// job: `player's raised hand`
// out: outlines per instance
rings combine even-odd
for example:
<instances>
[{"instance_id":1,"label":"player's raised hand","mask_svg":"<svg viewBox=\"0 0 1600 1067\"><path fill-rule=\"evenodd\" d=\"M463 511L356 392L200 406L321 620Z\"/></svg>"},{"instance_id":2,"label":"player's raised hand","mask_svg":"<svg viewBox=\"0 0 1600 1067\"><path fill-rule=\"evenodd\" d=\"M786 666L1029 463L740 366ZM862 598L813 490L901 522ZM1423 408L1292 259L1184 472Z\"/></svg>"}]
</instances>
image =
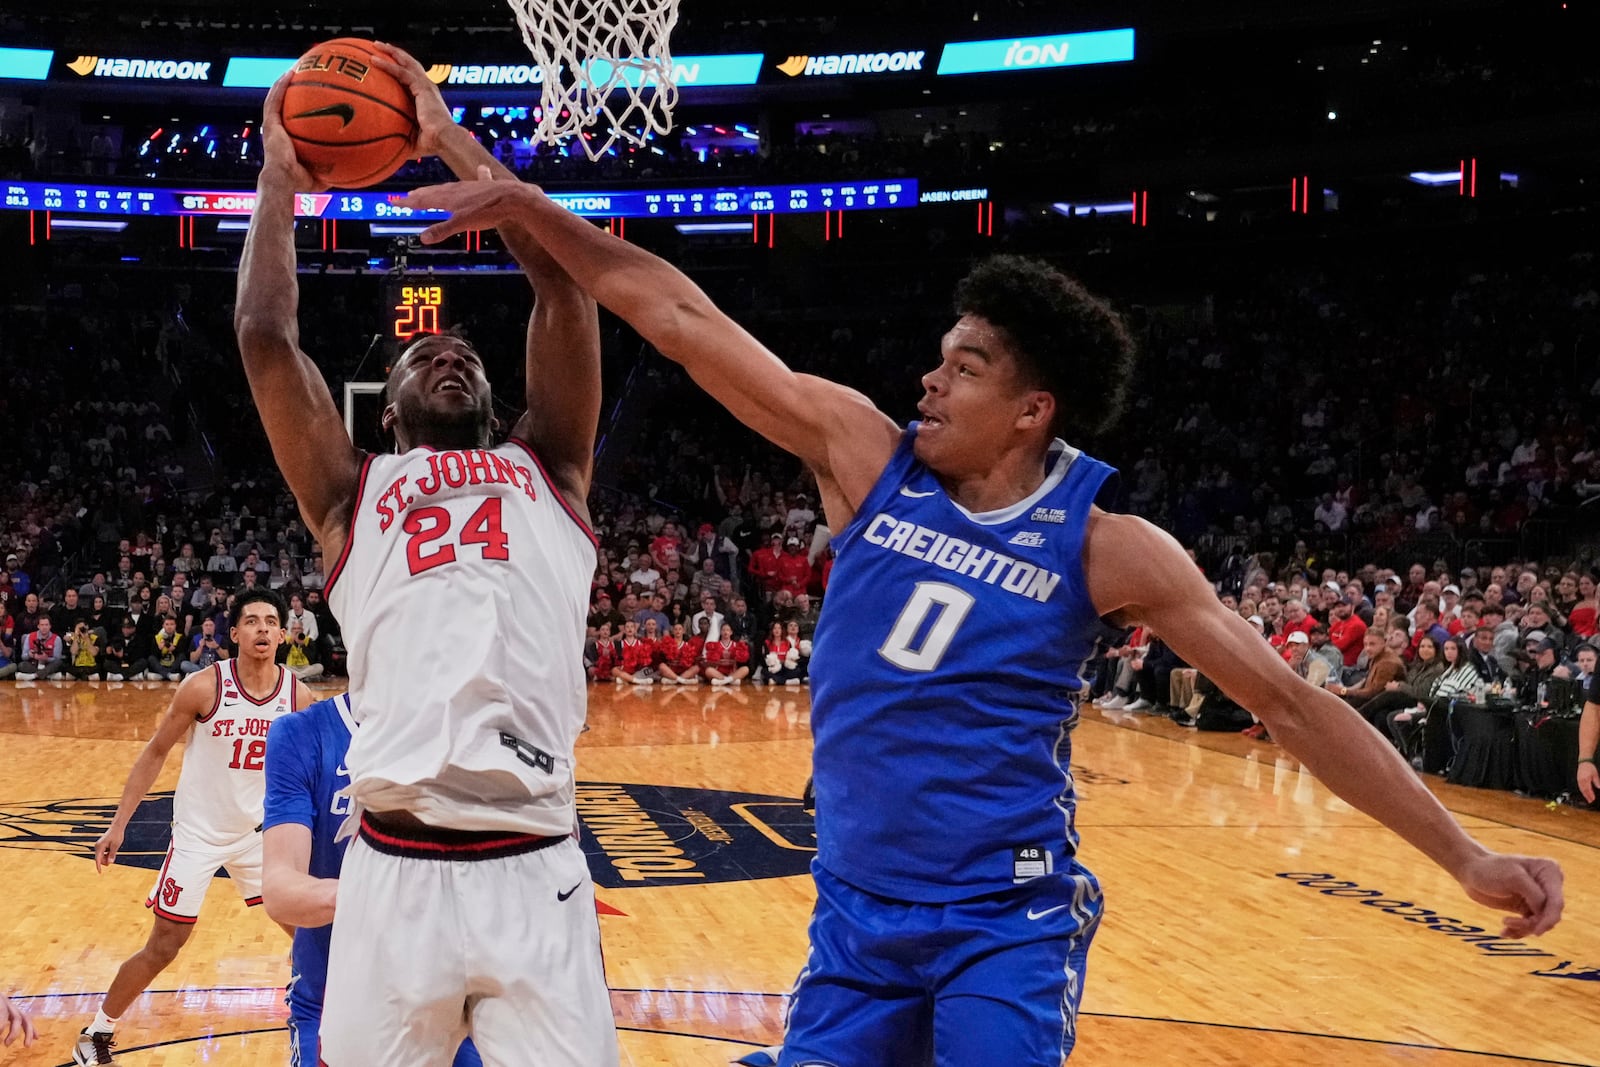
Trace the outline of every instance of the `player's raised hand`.
<instances>
[{"instance_id":1,"label":"player's raised hand","mask_svg":"<svg viewBox=\"0 0 1600 1067\"><path fill-rule=\"evenodd\" d=\"M124 835L123 831L113 826L104 833L96 842L94 846L94 856L97 873L114 862L122 844Z\"/></svg>"},{"instance_id":2,"label":"player's raised hand","mask_svg":"<svg viewBox=\"0 0 1600 1067\"><path fill-rule=\"evenodd\" d=\"M515 222L520 212L527 210L537 190L535 186L516 180L495 181L489 166L479 166L477 180L441 184L414 190L399 201L402 205L416 209L449 211L451 218L428 227L421 235L424 244L435 244L457 234L471 230L494 229L505 223Z\"/></svg>"},{"instance_id":3,"label":"player's raised hand","mask_svg":"<svg viewBox=\"0 0 1600 1067\"><path fill-rule=\"evenodd\" d=\"M438 86L430 80L420 62L404 50L385 42L373 41L376 52L372 57L372 64L400 81L412 93L419 130L415 148L418 156L440 155L440 141L456 124Z\"/></svg>"},{"instance_id":4,"label":"player's raised hand","mask_svg":"<svg viewBox=\"0 0 1600 1067\"><path fill-rule=\"evenodd\" d=\"M0 996L0 1034L4 1035L2 1044L9 1046L20 1036L24 1047L32 1045L37 1036L33 1023L29 1015L5 996Z\"/></svg>"},{"instance_id":5,"label":"player's raised hand","mask_svg":"<svg viewBox=\"0 0 1600 1067\"><path fill-rule=\"evenodd\" d=\"M1475 902L1500 910L1513 913L1503 921L1502 937L1516 939L1543 934L1555 926L1561 917L1564 905L1563 874L1560 866L1550 859L1494 853L1487 853L1470 862L1457 877L1462 887Z\"/></svg>"},{"instance_id":6,"label":"player's raised hand","mask_svg":"<svg viewBox=\"0 0 1600 1067\"><path fill-rule=\"evenodd\" d=\"M297 192L320 192L331 187L300 161L295 151L293 143L282 123L282 104L291 74L286 73L272 86L264 103L261 131L264 161L263 171L275 170L280 172L290 181Z\"/></svg>"}]
</instances>

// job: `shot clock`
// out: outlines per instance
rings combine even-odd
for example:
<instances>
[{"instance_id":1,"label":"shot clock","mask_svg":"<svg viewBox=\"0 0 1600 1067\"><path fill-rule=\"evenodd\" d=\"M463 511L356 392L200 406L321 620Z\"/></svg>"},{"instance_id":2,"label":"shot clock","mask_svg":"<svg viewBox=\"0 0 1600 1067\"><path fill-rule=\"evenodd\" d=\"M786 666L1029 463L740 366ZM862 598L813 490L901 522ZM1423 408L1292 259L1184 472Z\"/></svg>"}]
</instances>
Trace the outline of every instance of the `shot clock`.
<instances>
[{"instance_id":1,"label":"shot clock","mask_svg":"<svg viewBox=\"0 0 1600 1067\"><path fill-rule=\"evenodd\" d=\"M437 278L422 276L399 276L387 279L384 285L380 324L386 347L392 353L397 353L419 335L440 333L449 327L449 297L446 283Z\"/></svg>"}]
</instances>

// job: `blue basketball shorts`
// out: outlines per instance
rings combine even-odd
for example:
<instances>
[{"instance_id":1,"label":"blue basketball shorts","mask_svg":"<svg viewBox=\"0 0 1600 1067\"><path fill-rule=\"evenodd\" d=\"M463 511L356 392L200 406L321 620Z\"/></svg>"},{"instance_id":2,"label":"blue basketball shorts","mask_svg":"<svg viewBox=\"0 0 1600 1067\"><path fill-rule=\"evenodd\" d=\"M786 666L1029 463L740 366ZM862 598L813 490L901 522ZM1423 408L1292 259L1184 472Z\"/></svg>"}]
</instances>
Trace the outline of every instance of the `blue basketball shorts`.
<instances>
[{"instance_id":1,"label":"blue basketball shorts","mask_svg":"<svg viewBox=\"0 0 1600 1067\"><path fill-rule=\"evenodd\" d=\"M794 988L779 1067L970 1067L995 1063L1015 1067L1059 1067L1074 1046L1088 950L1103 912L1101 888L1092 874L1075 862L1067 870L1040 877L1000 893L952 903L926 904L877 897L842 881L815 862L812 867L818 898L810 928L810 954Z\"/></svg>"}]
</instances>

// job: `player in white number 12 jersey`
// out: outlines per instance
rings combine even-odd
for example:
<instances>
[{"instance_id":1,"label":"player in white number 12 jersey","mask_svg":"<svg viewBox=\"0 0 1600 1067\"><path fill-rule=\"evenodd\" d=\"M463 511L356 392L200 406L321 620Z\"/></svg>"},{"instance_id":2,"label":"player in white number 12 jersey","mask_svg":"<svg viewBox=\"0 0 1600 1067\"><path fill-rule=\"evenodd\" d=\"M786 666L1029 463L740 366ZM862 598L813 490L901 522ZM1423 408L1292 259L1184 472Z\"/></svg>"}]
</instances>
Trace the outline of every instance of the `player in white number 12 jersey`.
<instances>
[{"instance_id":1,"label":"player in white number 12 jersey","mask_svg":"<svg viewBox=\"0 0 1600 1067\"><path fill-rule=\"evenodd\" d=\"M268 730L274 720L310 703L310 695L288 671L276 665L274 657L283 640L284 603L275 591L257 590L239 595L233 608L231 638L238 653L184 679L154 735L131 770L110 829L95 843L96 870L114 863L129 822L157 778L173 745L185 742L182 767L173 802L172 842L145 906L154 912L153 929L144 948L122 964L94 1021L81 1032L74 1050L75 1064L110 1064L116 1021L175 957L190 937L208 889L219 868L223 868L249 907L261 903L265 761Z\"/></svg>"},{"instance_id":2,"label":"player in white number 12 jersey","mask_svg":"<svg viewBox=\"0 0 1600 1067\"><path fill-rule=\"evenodd\" d=\"M346 759L359 834L347 849L336 899L319 1054L330 1067L446 1063L469 1033L487 1064L616 1065L618 1056L587 864L574 838L574 747L587 711L582 652L589 581L597 558L586 510L599 401L599 340L596 307L535 243L512 229L502 235L537 291L527 342L528 409L498 446L489 384L479 352L458 336L426 336L407 347L389 375L383 420L395 443L394 455L362 455L352 446L318 369L298 347L293 195L319 186L297 161L280 122L282 83L268 96L263 125L265 163L240 273L236 326L246 372L278 462L308 524L334 563L326 585L348 647L356 731ZM413 58L396 50L381 62L410 85L417 100L420 154L436 154L464 177L497 167L488 153L452 121L438 90Z\"/></svg>"}]
</instances>

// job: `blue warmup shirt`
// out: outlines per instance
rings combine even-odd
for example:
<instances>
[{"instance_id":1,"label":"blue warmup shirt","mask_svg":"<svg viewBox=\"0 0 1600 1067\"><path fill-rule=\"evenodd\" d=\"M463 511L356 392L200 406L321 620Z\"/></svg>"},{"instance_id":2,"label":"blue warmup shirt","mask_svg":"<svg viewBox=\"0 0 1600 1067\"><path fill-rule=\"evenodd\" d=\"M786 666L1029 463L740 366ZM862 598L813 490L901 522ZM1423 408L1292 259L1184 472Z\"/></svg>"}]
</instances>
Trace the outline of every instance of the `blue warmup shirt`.
<instances>
[{"instance_id":1,"label":"blue warmup shirt","mask_svg":"<svg viewBox=\"0 0 1600 1067\"><path fill-rule=\"evenodd\" d=\"M928 903L948 902L1000 891L1043 874L1068 871L1077 849L1070 735L1076 723L1084 663L1092 654L1099 618L1086 590L1081 559L1086 520L1114 469L1057 441L1050 450L1045 481L1029 498L1001 511L975 515L958 506L913 452L919 423L913 422L850 525L832 539L837 556L815 636L811 667L818 864L848 884L881 896Z\"/></svg>"}]
</instances>

